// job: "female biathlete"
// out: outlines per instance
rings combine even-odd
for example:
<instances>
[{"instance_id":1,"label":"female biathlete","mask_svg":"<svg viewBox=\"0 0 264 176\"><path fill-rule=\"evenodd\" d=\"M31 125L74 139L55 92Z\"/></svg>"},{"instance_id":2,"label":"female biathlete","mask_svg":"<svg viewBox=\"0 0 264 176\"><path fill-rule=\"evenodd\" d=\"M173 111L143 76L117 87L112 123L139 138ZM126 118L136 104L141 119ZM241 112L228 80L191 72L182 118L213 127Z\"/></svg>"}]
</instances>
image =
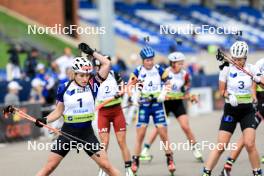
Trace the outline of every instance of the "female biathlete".
<instances>
[{"instance_id":1,"label":"female biathlete","mask_svg":"<svg viewBox=\"0 0 264 176\"><path fill-rule=\"evenodd\" d=\"M64 120L62 131L77 137L87 142L85 144L80 141L72 141L62 136L58 137L53 146L47 162L43 168L38 172L37 176L43 176L50 175L71 149L81 145L84 146L84 151L108 174L114 176L120 176L120 172L111 165L104 150L101 150L102 146L97 139L94 133L91 123L94 118L95 106L95 98L96 98L99 85L106 79L110 69L110 62L107 57L103 56L92 49L87 45L88 54L91 55L100 61L101 65L100 69L96 75L92 77L91 73L93 69L92 63L85 57L76 57L72 65L72 69L74 73L73 80L59 86L57 93L57 102L55 110L50 113L47 117L37 119L36 126L43 127L39 122L46 123L52 122L63 116Z\"/></svg>"},{"instance_id":2,"label":"female biathlete","mask_svg":"<svg viewBox=\"0 0 264 176\"><path fill-rule=\"evenodd\" d=\"M123 158L125 166L125 176L132 176L134 175L131 169L131 158L130 153L128 147L126 143L126 123L124 115L122 109L121 104L122 98L121 100L122 91L124 88L124 83L120 75L116 71L111 70L107 78L100 86L98 93L97 100L97 104L101 104L103 102L108 99L115 98L110 102L102 107L98 112L98 130L101 142L105 144L106 150L108 147L110 136L110 126L112 122L114 128L118 144L122 153ZM101 169L98 176L102 176L106 174L102 170Z\"/></svg>"},{"instance_id":3,"label":"female biathlete","mask_svg":"<svg viewBox=\"0 0 264 176\"><path fill-rule=\"evenodd\" d=\"M131 76L131 80L133 78L143 82L143 86L141 91L137 93L136 97L140 97L140 102L138 113L135 149L133 158L132 167L133 172L136 173L138 169L139 165L139 159L141 148L150 118L152 116L155 125L162 142L165 144L169 142L168 140L167 125L165 111L163 107L163 103L164 95L161 91L161 86L162 82L166 82L167 77L164 73L164 71L159 65L155 65L153 60L155 55L154 50L150 47L145 47L140 51L140 55L143 61L143 65L137 67ZM168 148L165 148L165 153L166 153L168 169L172 174L175 170L175 166L174 164L172 151Z\"/></svg>"},{"instance_id":4,"label":"female biathlete","mask_svg":"<svg viewBox=\"0 0 264 176\"><path fill-rule=\"evenodd\" d=\"M164 103L167 117L171 111L174 114L192 147L193 154L198 161L203 162L202 155L196 146L196 140L192 131L190 127L188 117L184 106L183 99L190 99L190 93L189 95L190 85L190 77L188 73L183 69L185 57L182 52L176 52L169 54L168 58L170 62L170 66L164 71L168 72L171 89L166 95L166 99ZM157 129L153 129L153 130L148 141L144 146L144 148L141 153L141 160L147 160L151 159L149 149L151 145L154 141L157 136Z\"/></svg>"},{"instance_id":5,"label":"female biathlete","mask_svg":"<svg viewBox=\"0 0 264 176\"><path fill-rule=\"evenodd\" d=\"M236 150L232 150L231 153L227 159L227 160L221 173L220 176L230 176L231 174L231 170L233 165L240 154L244 146L243 137L242 135L238 141ZM261 117L258 118L263 118L264 114L264 89L262 88L264 84L258 84L257 87L256 91L257 101L257 107L256 105L257 111L258 111L256 115ZM262 77L263 77L264 71L264 59L260 59L255 65L261 75L258 75ZM260 82L261 82L261 78L257 78L257 80L255 76L255 81ZM261 162L264 163L264 159L262 156Z\"/></svg>"},{"instance_id":6,"label":"female biathlete","mask_svg":"<svg viewBox=\"0 0 264 176\"><path fill-rule=\"evenodd\" d=\"M257 109L259 113L259 117L260 115L263 121L264 119L264 76L263 78L264 74L264 58L263 58L256 62L256 66L259 70L261 75L260 76L260 80L258 79L255 81L260 81L260 84L257 85L257 98L258 102L257 105ZM261 161L264 165L264 156L262 156Z\"/></svg>"},{"instance_id":7,"label":"female biathlete","mask_svg":"<svg viewBox=\"0 0 264 176\"><path fill-rule=\"evenodd\" d=\"M260 167L259 155L257 151L255 142L256 132L255 130L258 125L260 120L255 115L255 110L253 106L253 102L256 102L256 95L255 91L256 87L256 83L253 82L250 76L238 68L234 65L227 66L229 67L224 67L219 76L219 89L221 94L225 99L224 113L223 114L219 131L218 136L217 144L214 150L210 154L203 171L203 176L211 176L211 172L223 152L227 146L234 131L238 122L240 123L241 128L243 136L243 142L246 149L248 153L249 158L253 171L253 176L260 176L262 175ZM256 68L252 65L246 63L248 51L248 46L246 42L241 41L237 41L231 46L230 51L232 58L236 64L251 73L255 76L258 74Z\"/></svg>"}]
</instances>

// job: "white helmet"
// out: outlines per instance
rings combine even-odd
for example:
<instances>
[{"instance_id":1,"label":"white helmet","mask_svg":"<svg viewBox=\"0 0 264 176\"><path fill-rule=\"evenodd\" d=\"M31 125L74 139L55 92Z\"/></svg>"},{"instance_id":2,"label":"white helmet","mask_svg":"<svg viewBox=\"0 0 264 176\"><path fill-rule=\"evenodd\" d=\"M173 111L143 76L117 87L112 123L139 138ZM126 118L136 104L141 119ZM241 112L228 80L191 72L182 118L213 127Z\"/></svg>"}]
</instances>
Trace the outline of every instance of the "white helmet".
<instances>
[{"instance_id":1,"label":"white helmet","mask_svg":"<svg viewBox=\"0 0 264 176\"><path fill-rule=\"evenodd\" d=\"M174 52L168 55L168 59L173 62L180 61L184 61L185 59L185 57L183 53L179 52Z\"/></svg>"},{"instance_id":2,"label":"white helmet","mask_svg":"<svg viewBox=\"0 0 264 176\"><path fill-rule=\"evenodd\" d=\"M235 58L246 58L248 53L248 46L246 42L242 41L237 41L231 46L230 50L231 56Z\"/></svg>"},{"instance_id":3,"label":"white helmet","mask_svg":"<svg viewBox=\"0 0 264 176\"><path fill-rule=\"evenodd\" d=\"M72 70L76 73L91 73L93 70L93 66L92 64L87 58L83 57L75 57L73 62L72 65Z\"/></svg>"}]
</instances>

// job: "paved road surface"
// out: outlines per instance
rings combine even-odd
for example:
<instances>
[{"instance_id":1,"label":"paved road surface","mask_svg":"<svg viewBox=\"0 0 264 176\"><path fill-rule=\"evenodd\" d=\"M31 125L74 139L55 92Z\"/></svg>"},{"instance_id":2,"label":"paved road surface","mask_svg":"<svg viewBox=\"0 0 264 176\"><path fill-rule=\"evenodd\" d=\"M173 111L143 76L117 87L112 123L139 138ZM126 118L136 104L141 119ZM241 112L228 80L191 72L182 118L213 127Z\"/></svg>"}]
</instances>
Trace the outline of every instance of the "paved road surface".
<instances>
[{"instance_id":1,"label":"paved road surface","mask_svg":"<svg viewBox=\"0 0 264 176\"><path fill-rule=\"evenodd\" d=\"M41 167L46 162L49 151L31 151L27 150L28 145L27 142L15 143L4 146L0 145L0 176L33 176ZM86 156L84 152L80 152L80 154L76 154L76 151L71 151L53 174L55 176L85 176L83 175L92 176L96 176L98 169L95 163ZM191 118L191 126L199 142L204 141L215 142L220 119L221 112L215 112L213 113ZM203 164L195 162L191 152L187 151L174 151L174 155L177 169L175 176L200 176ZM159 141L156 141L151 149L154 156L152 163L148 164L149 163L142 164L138 175L147 176L164 176L169 175L166 166L164 152L160 150ZM238 176L247 176L251 175L251 168L245 150L243 150L242 154L236 163L233 171L233 175ZM169 132L170 138L173 143L186 142L185 137L175 119L170 119ZM114 135L112 135L109 153L110 159L114 165L123 171L123 164ZM260 153L264 154L264 125L261 125L258 130L257 137L257 145ZM128 136L127 141L132 152L135 138L135 127L131 125L128 129ZM220 171L228 152L225 152L214 171L214 175L217 176ZM241 133L240 131L240 127L238 126L235 134L232 140L236 140ZM203 153L206 159L210 151L207 148ZM39 140L36 142L44 142Z\"/></svg>"}]
</instances>

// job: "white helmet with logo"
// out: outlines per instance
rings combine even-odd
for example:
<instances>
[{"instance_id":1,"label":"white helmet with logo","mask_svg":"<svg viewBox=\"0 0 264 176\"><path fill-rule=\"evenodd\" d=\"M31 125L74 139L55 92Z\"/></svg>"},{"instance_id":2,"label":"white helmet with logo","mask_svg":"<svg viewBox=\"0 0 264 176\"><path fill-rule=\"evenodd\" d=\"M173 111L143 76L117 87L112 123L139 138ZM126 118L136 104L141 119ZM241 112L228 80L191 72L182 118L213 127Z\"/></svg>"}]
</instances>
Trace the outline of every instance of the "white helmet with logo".
<instances>
[{"instance_id":1,"label":"white helmet with logo","mask_svg":"<svg viewBox=\"0 0 264 176\"><path fill-rule=\"evenodd\" d=\"M179 52L174 52L168 55L168 59L173 62L180 61L184 61L185 59L185 57L183 53Z\"/></svg>"},{"instance_id":2,"label":"white helmet with logo","mask_svg":"<svg viewBox=\"0 0 264 176\"><path fill-rule=\"evenodd\" d=\"M237 41L231 46L230 50L231 56L235 58L246 58L248 53L248 46L246 42L242 41Z\"/></svg>"},{"instance_id":3,"label":"white helmet with logo","mask_svg":"<svg viewBox=\"0 0 264 176\"><path fill-rule=\"evenodd\" d=\"M91 73L93 70L93 66L91 62L91 60L90 62L87 58L83 57L75 57L75 58L72 64L72 70L76 73Z\"/></svg>"}]
</instances>

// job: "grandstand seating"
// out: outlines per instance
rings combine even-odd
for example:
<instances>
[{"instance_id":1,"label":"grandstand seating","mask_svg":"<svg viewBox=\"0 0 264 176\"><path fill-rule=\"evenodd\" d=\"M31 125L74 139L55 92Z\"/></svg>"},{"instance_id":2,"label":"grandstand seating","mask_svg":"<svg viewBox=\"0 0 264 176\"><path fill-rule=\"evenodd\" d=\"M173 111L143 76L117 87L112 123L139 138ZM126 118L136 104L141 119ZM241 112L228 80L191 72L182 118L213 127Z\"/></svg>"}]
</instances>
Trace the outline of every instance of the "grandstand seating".
<instances>
[{"instance_id":1,"label":"grandstand seating","mask_svg":"<svg viewBox=\"0 0 264 176\"><path fill-rule=\"evenodd\" d=\"M177 49L184 52L194 52L200 49L206 49L208 45L216 45L228 49L238 36L232 35L234 34L224 35L210 34L206 33L202 35L187 35L183 34L163 35L160 34L160 25L167 25L171 28L177 28L181 30L187 30L188 25L200 26L203 24L213 28L220 27L224 27L234 31L233 33L238 30L242 30L243 34L240 38L248 42L251 47L251 51L263 49L264 47L264 36L262 35L264 27L263 13L247 6L243 6L239 8L235 9L228 6L217 6L214 10L198 5L192 5L184 6L174 3L168 3L161 9L153 6L147 3L142 3L126 4L122 2L115 2L116 17L115 28L117 33L123 37L135 39L139 44L144 44L143 36L147 35L151 36L152 40L150 44L157 50L165 54L168 52L169 46L177 44L175 38L184 41L182 46L177 45ZM81 10L80 17L85 20L84 11L87 11L95 6L89 5L91 6L86 5L84 1L80 3ZM89 22L97 22L91 15L89 18ZM237 26L237 29L232 27Z\"/></svg>"}]
</instances>

